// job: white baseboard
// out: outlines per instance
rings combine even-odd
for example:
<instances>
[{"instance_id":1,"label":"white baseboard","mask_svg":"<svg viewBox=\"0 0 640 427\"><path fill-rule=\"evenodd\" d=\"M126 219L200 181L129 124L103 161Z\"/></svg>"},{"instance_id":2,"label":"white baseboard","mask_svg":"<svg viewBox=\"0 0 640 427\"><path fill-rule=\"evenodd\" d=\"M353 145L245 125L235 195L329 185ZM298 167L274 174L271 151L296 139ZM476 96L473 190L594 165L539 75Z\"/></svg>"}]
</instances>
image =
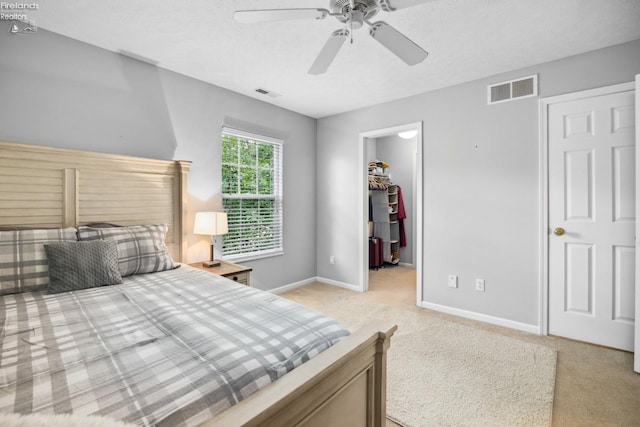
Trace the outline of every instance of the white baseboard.
<instances>
[{"instance_id":1,"label":"white baseboard","mask_svg":"<svg viewBox=\"0 0 640 427\"><path fill-rule=\"evenodd\" d=\"M458 316L487 323L505 327L526 332L538 335L540 334L540 326L527 324L506 319L469 311L442 305L422 301L420 307Z\"/></svg>"},{"instance_id":2,"label":"white baseboard","mask_svg":"<svg viewBox=\"0 0 640 427\"><path fill-rule=\"evenodd\" d=\"M354 285L326 278L320 277L312 277L307 279L272 289L268 290L268 292L276 294L282 293L290 290L310 284L315 282L319 282L330 285L347 289L353 291L357 292L361 292L359 287Z\"/></svg>"},{"instance_id":3,"label":"white baseboard","mask_svg":"<svg viewBox=\"0 0 640 427\"><path fill-rule=\"evenodd\" d=\"M398 262L400 263L397 265L404 267L415 269L416 268L415 264L409 263Z\"/></svg>"},{"instance_id":4,"label":"white baseboard","mask_svg":"<svg viewBox=\"0 0 640 427\"><path fill-rule=\"evenodd\" d=\"M316 281L323 283L339 287L353 291L358 292L362 292L360 288L358 286L343 282L321 277L316 277Z\"/></svg>"},{"instance_id":5,"label":"white baseboard","mask_svg":"<svg viewBox=\"0 0 640 427\"><path fill-rule=\"evenodd\" d=\"M293 283L268 290L268 292L276 294L278 294L297 288L313 283L317 281L318 281L316 277L312 277L304 280Z\"/></svg>"}]
</instances>

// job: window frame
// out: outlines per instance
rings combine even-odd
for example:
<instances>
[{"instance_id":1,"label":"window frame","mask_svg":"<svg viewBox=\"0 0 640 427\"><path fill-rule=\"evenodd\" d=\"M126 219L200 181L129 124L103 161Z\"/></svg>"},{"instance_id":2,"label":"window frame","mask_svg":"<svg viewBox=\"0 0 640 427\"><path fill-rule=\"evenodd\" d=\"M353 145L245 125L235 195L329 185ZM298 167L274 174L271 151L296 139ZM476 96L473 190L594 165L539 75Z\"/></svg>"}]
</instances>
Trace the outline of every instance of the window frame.
<instances>
[{"instance_id":1,"label":"window frame","mask_svg":"<svg viewBox=\"0 0 640 427\"><path fill-rule=\"evenodd\" d=\"M272 249L257 251L229 254L225 254L224 249L224 235L223 237L222 258L226 260L235 261L239 262L284 255L284 190L283 186L284 166L284 141L280 139L248 132L228 127L223 127L221 133L221 152L220 156L221 162L221 187L223 211L230 217L229 213L224 209L225 199L246 200L274 200L276 212L280 227L279 246ZM274 145L279 151L279 155L274 157L274 163L280 162L278 171L275 164L273 169L279 182L274 182L274 187L271 195L261 195L256 187L257 194L229 193L225 193L222 187L223 180L222 175L223 164L230 164L223 161L223 140L225 135L236 137L259 143L264 143ZM233 227L230 220L229 225L229 230ZM240 161L234 165L241 167Z\"/></svg>"}]
</instances>

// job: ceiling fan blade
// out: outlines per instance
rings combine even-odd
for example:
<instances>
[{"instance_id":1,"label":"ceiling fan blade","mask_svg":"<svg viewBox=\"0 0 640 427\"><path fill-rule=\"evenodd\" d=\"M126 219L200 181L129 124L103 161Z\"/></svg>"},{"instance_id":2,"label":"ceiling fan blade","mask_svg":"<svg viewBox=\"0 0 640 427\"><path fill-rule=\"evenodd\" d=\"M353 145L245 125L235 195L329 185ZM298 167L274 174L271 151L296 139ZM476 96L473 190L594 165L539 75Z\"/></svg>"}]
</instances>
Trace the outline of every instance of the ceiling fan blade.
<instances>
[{"instance_id":1,"label":"ceiling fan blade","mask_svg":"<svg viewBox=\"0 0 640 427\"><path fill-rule=\"evenodd\" d=\"M331 13L325 9L300 8L302 9L277 9L255 10L245 10L235 11L233 15L234 19L240 23L251 23L266 22L286 20L311 19L322 20Z\"/></svg>"},{"instance_id":2,"label":"ceiling fan blade","mask_svg":"<svg viewBox=\"0 0 640 427\"><path fill-rule=\"evenodd\" d=\"M313 75L317 75L325 73L337 55L340 49L349 36L350 34L348 29L340 29L333 32L309 70L308 73Z\"/></svg>"},{"instance_id":3,"label":"ceiling fan blade","mask_svg":"<svg viewBox=\"0 0 640 427\"><path fill-rule=\"evenodd\" d=\"M380 43L410 66L415 65L423 61L429 54L415 43L394 28L382 21L371 24L370 33L371 37Z\"/></svg>"},{"instance_id":4,"label":"ceiling fan blade","mask_svg":"<svg viewBox=\"0 0 640 427\"><path fill-rule=\"evenodd\" d=\"M387 12L392 12L399 9L402 9L419 5L424 4L433 0L380 0L380 8Z\"/></svg>"}]
</instances>

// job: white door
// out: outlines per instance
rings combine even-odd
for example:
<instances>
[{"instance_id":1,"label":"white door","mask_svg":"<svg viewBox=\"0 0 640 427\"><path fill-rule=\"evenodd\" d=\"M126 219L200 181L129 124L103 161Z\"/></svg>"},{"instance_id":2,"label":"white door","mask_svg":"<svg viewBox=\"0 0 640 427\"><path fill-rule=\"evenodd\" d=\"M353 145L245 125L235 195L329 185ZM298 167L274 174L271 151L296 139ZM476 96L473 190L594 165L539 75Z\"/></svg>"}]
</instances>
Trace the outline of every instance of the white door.
<instances>
[{"instance_id":1,"label":"white door","mask_svg":"<svg viewBox=\"0 0 640 427\"><path fill-rule=\"evenodd\" d=\"M635 126L634 91L629 91L551 104L548 117L549 208L549 333L570 338L616 348L633 351L635 307Z\"/></svg>"}]
</instances>

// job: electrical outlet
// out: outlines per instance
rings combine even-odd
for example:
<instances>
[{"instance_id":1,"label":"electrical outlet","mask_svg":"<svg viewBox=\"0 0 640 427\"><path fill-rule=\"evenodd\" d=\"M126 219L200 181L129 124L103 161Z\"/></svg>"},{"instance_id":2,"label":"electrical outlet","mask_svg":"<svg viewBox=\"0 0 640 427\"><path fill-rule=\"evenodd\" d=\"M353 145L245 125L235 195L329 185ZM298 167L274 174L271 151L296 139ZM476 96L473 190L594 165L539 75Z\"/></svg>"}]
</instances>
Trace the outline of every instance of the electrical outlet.
<instances>
[{"instance_id":1,"label":"electrical outlet","mask_svg":"<svg viewBox=\"0 0 640 427\"><path fill-rule=\"evenodd\" d=\"M483 279L476 279L475 285L475 289L478 291L484 292L485 290L485 280Z\"/></svg>"},{"instance_id":2,"label":"electrical outlet","mask_svg":"<svg viewBox=\"0 0 640 427\"><path fill-rule=\"evenodd\" d=\"M449 275L448 278L448 286L452 288L457 288L458 286L458 277L455 275Z\"/></svg>"},{"instance_id":3,"label":"electrical outlet","mask_svg":"<svg viewBox=\"0 0 640 427\"><path fill-rule=\"evenodd\" d=\"M335 264L335 256L331 255L329 258L330 265L331 263L332 265Z\"/></svg>"}]
</instances>

